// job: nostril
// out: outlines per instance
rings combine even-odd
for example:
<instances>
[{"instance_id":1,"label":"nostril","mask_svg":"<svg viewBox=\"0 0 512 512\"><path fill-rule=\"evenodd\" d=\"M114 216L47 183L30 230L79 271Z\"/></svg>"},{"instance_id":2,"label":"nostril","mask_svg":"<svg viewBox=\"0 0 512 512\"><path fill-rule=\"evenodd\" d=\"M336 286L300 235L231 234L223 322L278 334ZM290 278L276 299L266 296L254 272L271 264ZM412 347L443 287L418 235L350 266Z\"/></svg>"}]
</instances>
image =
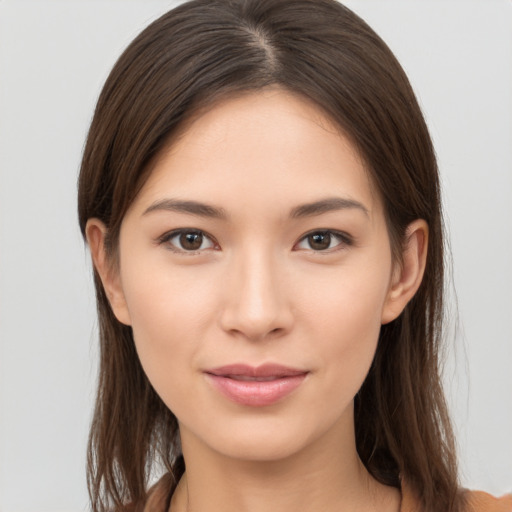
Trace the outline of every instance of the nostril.
<instances>
[{"instance_id":1,"label":"nostril","mask_svg":"<svg viewBox=\"0 0 512 512\"><path fill-rule=\"evenodd\" d=\"M270 340L273 339L277 338L283 335L286 331L287 330L282 327L278 327L268 331L265 337L266 338Z\"/></svg>"}]
</instances>

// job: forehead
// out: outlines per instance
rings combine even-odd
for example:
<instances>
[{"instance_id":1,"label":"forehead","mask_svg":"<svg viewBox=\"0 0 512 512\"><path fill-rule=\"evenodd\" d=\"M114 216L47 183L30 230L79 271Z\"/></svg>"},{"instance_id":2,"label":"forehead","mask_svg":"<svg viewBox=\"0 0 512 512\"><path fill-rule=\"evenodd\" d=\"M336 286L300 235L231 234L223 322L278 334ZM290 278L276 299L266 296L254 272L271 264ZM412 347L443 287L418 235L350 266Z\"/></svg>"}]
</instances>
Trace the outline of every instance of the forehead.
<instances>
[{"instance_id":1,"label":"forehead","mask_svg":"<svg viewBox=\"0 0 512 512\"><path fill-rule=\"evenodd\" d=\"M178 198L188 198L192 192L193 199L228 206L236 199L243 199L246 205L259 206L265 204L275 209L280 205L290 207L295 203L314 201L321 197L337 195L364 202L370 211L379 206L363 161L355 147L336 125L312 102L300 96L278 88L270 88L221 100L186 123L179 134L157 158L150 175L136 202L146 203L160 200L169 195Z\"/></svg>"}]
</instances>

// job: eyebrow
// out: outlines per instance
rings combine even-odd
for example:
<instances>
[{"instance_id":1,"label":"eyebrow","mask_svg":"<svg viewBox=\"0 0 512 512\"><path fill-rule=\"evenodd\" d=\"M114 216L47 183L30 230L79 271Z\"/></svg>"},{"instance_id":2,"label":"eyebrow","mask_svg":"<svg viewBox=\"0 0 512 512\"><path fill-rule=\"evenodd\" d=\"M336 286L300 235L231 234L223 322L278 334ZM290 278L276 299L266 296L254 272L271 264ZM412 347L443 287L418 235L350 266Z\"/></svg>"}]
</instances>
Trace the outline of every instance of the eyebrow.
<instances>
[{"instance_id":1,"label":"eyebrow","mask_svg":"<svg viewBox=\"0 0 512 512\"><path fill-rule=\"evenodd\" d=\"M369 218L369 210L361 203L353 199L337 197L328 198L298 206L293 209L290 216L293 218L300 218L314 216L333 211L351 209L356 209L362 211Z\"/></svg>"},{"instance_id":2,"label":"eyebrow","mask_svg":"<svg viewBox=\"0 0 512 512\"><path fill-rule=\"evenodd\" d=\"M228 216L223 208L216 207L208 204L191 200L163 199L152 204L144 211L142 216L157 211L168 211L180 213L185 213L202 217L207 217L225 220ZM356 209L362 211L365 215L369 217L369 211L363 204L353 199L337 197L328 198L300 205L292 209L290 213L290 218L301 218L314 216L333 211L351 209Z\"/></svg>"},{"instance_id":3,"label":"eyebrow","mask_svg":"<svg viewBox=\"0 0 512 512\"><path fill-rule=\"evenodd\" d=\"M196 201L188 200L164 199L165 200L157 201L150 206L142 213L145 215L157 211L170 211L180 213L186 213L203 217L209 217L221 219L226 219L227 217L225 210L221 208L219 208Z\"/></svg>"}]
</instances>

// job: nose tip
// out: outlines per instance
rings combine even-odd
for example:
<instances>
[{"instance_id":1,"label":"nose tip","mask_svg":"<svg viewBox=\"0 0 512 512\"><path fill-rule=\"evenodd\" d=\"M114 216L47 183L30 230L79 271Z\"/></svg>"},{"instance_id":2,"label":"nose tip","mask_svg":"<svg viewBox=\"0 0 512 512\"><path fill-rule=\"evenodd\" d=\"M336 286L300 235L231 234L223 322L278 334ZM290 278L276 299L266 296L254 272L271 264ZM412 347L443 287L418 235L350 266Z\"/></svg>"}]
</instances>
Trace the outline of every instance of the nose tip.
<instances>
[{"instance_id":1,"label":"nose tip","mask_svg":"<svg viewBox=\"0 0 512 512\"><path fill-rule=\"evenodd\" d=\"M271 322L256 322L245 319L236 323L227 329L231 334L239 335L247 340L257 342L265 340L269 340L278 337L286 331L283 327L271 328L267 328L267 325Z\"/></svg>"},{"instance_id":2,"label":"nose tip","mask_svg":"<svg viewBox=\"0 0 512 512\"><path fill-rule=\"evenodd\" d=\"M293 323L293 318L285 288L284 277L278 271L275 265L247 264L241 269L234 272L226 282L226 297L225 306L221 314L221 326L224 331L243 337L251 341L258 341L275 338L283 335L289 331Z\"/></svg>"}]
</instances>

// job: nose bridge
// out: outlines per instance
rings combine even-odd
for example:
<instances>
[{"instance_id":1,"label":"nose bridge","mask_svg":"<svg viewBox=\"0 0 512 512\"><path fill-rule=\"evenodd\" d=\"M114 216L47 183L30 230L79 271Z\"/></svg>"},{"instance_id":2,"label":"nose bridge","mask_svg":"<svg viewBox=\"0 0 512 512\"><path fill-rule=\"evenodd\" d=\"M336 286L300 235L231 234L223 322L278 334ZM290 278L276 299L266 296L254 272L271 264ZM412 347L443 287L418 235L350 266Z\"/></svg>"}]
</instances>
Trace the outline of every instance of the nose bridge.
<instances>
[{"instance_id":1,"label":"nose bridge","mask_svg":"<svg viewBox=\"0 0 512 512\"><path fill-rule=\"evenodd\" d=\"M290 327L292 319L285 288L285 278L278 258L270 248L260 245L256 247L253 245L235 256L229 266L226 290L227 295L224 310L222 314L222 323L225 330L239 333L252 340L256 340L287 331Z\"/></svg>"}]
</instances>

